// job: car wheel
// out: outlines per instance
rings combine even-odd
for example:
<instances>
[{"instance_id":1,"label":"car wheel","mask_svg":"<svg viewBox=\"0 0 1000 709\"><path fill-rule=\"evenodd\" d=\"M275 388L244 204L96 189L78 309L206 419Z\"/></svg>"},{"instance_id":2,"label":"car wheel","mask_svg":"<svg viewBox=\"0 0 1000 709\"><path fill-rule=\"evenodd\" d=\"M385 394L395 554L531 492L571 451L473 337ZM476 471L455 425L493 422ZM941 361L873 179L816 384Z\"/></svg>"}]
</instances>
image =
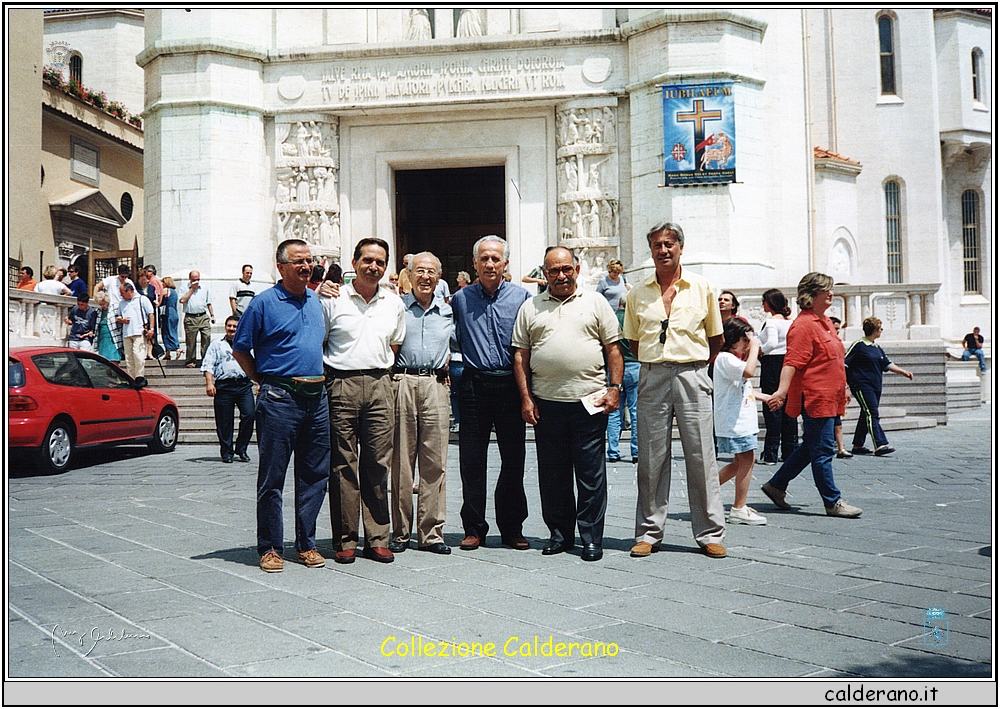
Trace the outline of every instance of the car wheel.
<instances>
[{"instance_id":1,"label":"car wheel","mask_svg":"<svg viewBox=\"0 0 1000 709\"><path fill-rule=\"evenodd\" d=\"M65 421L55 420L50 426L46 434L39 452L39 460L43 467L55 473L62 473L69 469L73 455L74 447L73 434L71 428Z\"/></svg>"},{"instance_id":2,"label":"car wheel","mask_svg":"<svg viewBox=\"0 0 1000 709\"><path fill-rule=\"evenodd\" d=\"M173 450L176 446L178 435L178 423L177 414L171 410L164 409L161 413L157 421L152 440L149 445L150 449L155 453L165 453Z\"/></svg>"}]
</instances>

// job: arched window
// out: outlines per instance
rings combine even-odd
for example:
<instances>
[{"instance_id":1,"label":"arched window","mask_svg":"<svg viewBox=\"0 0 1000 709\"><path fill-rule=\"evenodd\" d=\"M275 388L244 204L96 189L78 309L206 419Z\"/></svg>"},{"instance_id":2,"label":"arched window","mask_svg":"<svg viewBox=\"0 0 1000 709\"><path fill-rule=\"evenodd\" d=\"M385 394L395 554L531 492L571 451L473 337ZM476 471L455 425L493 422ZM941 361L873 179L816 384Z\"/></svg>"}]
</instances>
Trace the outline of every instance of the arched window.
<instances>
[{"instance_id":1,"label":"arched window","mask_svg":"<svg viewBox=\"0 0 1000 709\"><path fill-rule=\"evenodd\" d=\"M973 100L982 102L981 80L982 72L982 52L978 48L973 50L971 55L972 67L972 86Z\"/></svg>"},{"instance_id":2,"label":"arched window","mask_svg":"<svg viewBox=\"0 0 1000 709\"><path fill-rule=\"evenodd\" d=\"M888 16L881 16L878 20L881 90L881 94L896 94L895 59L893 28L893 19Z\"/></svg>"},{"instance_id":3,"label":"arched window","mask_svg":"<svg viewBox=\"0 0 1000 709\"><path fill-rule=\"evenodd\" d=\"M888 284L902 284L902 250L901 229L900 184L895 181L889 181L884 184L886 221Z\"/></svg>"},{"instance_id":4,"label":"arched window","mask_svg":"<svg viewBox=\"0 0 1000 709\"><path fill-rule=\"evenodd\" d=\"M69 63L70 71L70 78L74 80L79 84L82 84L82 57L78 54L74 54L70 59Z\"/></svg>"},{"instance_id":5,"label":"arched window","mask_svg":"<svg viewBox=\"0 0 1000 709\"><path fill-rule=\"evenodd\" d=\"M977 192L971 189L963 192L961 200L962 210L963 260L963 277L965 294L981 294L980 219L979 197Z\"/></svg>"}]
</instances>

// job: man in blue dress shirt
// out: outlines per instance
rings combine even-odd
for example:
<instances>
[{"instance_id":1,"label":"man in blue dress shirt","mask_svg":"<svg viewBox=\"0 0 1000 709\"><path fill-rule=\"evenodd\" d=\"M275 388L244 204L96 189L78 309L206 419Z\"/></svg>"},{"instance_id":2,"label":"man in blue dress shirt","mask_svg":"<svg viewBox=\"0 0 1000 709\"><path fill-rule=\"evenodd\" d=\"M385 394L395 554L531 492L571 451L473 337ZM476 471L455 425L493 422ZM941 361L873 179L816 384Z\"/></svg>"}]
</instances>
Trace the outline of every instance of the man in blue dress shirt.
<instances>
[{"instance_id":1,"label":"man in blue dress shirt","mask_svg":"<svg viewBox=\"0 0 1000 709\"><path fill-rule=\"evenodd\" d=\"M233 315L225 320L225 337L211 343L204 357L201 369L206 379L206 394L213 398L217 434L219 439L221 457L224 463L232 463L236 454L242 462L250 462L247 450L253 431L255 413L252 382L233 356L232 344L239 319ZM233 436L235 407L240 409L240 425L234 452Z\"/></svg>"},{"instance_id":2,"label":"man in blue dress shirt","mask_svg":"<svg viewBox=\"0 0 1000 709\"><path fill-rule=\"evenodd\" d=\"M282 277L274 287L266 290L253 299L240 319L233 344L233 355L248 376L260 385L256 409L259 463L257 486L257 545L262 571L279 572L283 570L283 537L282 492L289 461L294 450L295 506L295 544L299 561L309 567L323 567L326 561L315 549L316 520L325 496L330 467L330 429L328 404L323 383L323 341L326 333L323 310L317 295L306 287L312 274L313 262L308 243L293 238L280 243L276 253L277 269Z\"/></svg>"},{"instance_id":3,"label":"man in blue dress shirt","mask_svg":"<svg viewBox=\"0 0 1000 709\"><path fill-rule=\"evenodd\" d=\"M408 549L413 521L413 480L415 466L419 465L419 486L416 521L418 550L450 555L451 550L443 540L446 505L445 480L449 435L449 404L448 371L454 326L452 309L438 289L441 272L441 261L429 251L412 255L408 268L411 292L403 296L406 336L397 353L393 371L393 380L396 391L396 422L392 461L392 539L389 543L390 552L399 553Z\"/></svg>"},{"instance_id":4,"label":"man in blue dress shirt","mask_svg":"<svg viewBox=\"0 0 1000 709\"><path fill-rule=\"evenodd\" d=\"M463 505L461 513L466 536L461 543L462 550L473 550L484 544L489 526L486 520L486 463L491 430L495 427L502 464L494 495L497 523L503 543L517 550L525 550L530 547L521 530L528 513L523 483L525 454L525 423L521 416L520 396L513 372L512 332L520 306L532 297L528 291L505 280L503 276L509 261L509 247L501 237L490 235L477 240L473 250L478 282L457 292L451 300L464 364L459 401L461 424L459 437L460 471L463 487Z\"/></svg>"}]
</instances>

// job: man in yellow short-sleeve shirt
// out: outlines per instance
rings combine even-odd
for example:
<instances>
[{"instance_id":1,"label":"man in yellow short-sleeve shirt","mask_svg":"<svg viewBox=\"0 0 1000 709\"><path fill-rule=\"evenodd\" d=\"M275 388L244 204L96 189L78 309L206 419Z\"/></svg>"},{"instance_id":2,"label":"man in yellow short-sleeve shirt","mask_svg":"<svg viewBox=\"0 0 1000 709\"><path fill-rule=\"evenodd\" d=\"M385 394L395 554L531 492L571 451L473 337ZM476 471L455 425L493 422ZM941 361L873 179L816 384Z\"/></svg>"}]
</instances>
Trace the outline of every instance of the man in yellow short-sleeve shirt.
<instances>
[{"instance_id":1,"label":"man in yellow short-sleeve shirt","mask_svg":"<svg viewBox=\"0 0 1000 709\"><path fill-rule=\"evenodd\" d=\"M684 272L680 262L684 244L683 230L674 223L660 223L646 234L655 267L655 273L627 294L623 333L641 364L637 410L639 446L636 542L630 553L635 557L644 557L658 550L662 540L670 493L672 424L675 415L686 460L686 475L694 538L707 556L718 558L726 556L724 510L720 495L713 435L712 384L707 372L708 361L717 354L722 342L723 326L714 288L699 274Z\"/></svg>"}]
</instances>

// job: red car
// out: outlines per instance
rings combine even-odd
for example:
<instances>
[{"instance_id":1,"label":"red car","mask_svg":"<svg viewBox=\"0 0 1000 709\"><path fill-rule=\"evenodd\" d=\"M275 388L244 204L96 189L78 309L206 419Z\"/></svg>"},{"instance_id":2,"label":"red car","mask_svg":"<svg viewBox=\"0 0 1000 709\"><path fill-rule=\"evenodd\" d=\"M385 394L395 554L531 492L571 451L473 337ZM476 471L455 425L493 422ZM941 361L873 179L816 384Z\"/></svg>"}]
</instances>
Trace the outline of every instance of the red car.
<instances>
[{"instance_id":1,"label":"red car","mask_svg":"<svg viewBox=\"0 0 1000 709\"><path fill-rule=\"evenodd\" d=\"M173 451L178 439L178 411L175 402L167 396L149 389L144 377L133 379L122 369L95 353L65 348L45 347L23 347L10 350L8 359L9 399L8 445L10 449L30 450L36 454L42 466L54 472L63 472L69 468L76 449L127 443L146 443L154 453Z\"/></svg>"}]
</instances>

